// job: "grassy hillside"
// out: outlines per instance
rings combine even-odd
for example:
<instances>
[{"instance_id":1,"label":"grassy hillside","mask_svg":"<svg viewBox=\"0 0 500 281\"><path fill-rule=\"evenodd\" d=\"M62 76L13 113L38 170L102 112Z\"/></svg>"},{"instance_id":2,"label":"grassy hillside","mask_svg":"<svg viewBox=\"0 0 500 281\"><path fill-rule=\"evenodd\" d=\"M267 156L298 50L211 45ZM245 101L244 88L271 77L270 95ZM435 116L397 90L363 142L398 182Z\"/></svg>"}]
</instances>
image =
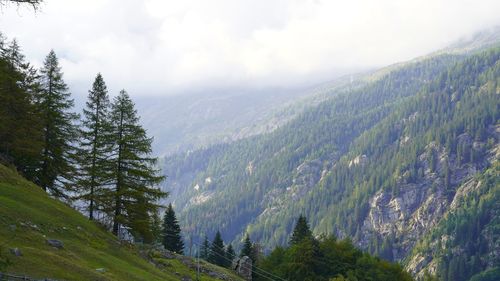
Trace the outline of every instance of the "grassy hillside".
<instances>
[{"instance_id":1,"label":"grassy hillside","mask_svg":"<svg viewBox=\"0 0 500 281\"><path fill-rule=\"evenodd\" d=\"M0 266L7 258L11 263L0 271L37 278L48 278L70 280L178 280L187 275L194 280L195 272L184 265L177 259L162 261L166 265L162 271L138 255L138 250L132 246L124 246L112 235L87 219L75 210L56 200L49 198L40 188L25 180L16 173L0 164L0 243L1 249ZM45 239L57 239L64 243L64 249L57 249L48 245ZM19 248L23 255L18 257L9 252L10 248ZM240 280L222 268L216 270L224 273L233 280ZM216 280L206 275L202 275L202 280ZM104 268L106 272L98 272L97 268Z\"/></svg>"}]
</instances>

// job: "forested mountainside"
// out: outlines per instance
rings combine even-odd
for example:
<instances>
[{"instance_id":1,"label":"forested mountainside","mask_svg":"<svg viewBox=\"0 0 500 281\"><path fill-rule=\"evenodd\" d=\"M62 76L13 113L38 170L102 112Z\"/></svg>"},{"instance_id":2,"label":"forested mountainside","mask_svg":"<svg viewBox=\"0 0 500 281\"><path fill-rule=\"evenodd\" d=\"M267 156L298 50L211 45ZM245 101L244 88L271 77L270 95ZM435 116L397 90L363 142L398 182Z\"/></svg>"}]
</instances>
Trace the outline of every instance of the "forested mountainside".
<instances>
[{"instance_id":1,"label":"forested mountainside","mask_svg":"<svg viewBox=\"0 0 500 281\"><path fill-rule=\"evenodd\" d=\"M446 215L433 229L428 232L414 248L411 255L405 262L407 268L413 273L426 271L435 275L441 276L443 280L467 280L474 275L471 280L482 280L480 276L496 273L497 278L500 271L500 184L500 165L497 158L492 167L468 180L459 187ZM485 268L490 269L482 272Z\"/></svg>"},{"instance_id":2,"label":"forested mountainside","mask_svg":"<svg viewBox=\"0 0 500 281\"><path fill-rule=\"evenodd\" d=\"M166 97L156 96L138 97L137 102L138 109L142 117L142 122L150 134L156 137L153 148L157 155L169 155L190 150L194 150L216 144L230 142L254 135L270 132L283 125L298 115L305 107L316 104L323 100L335 89L346 87L355 87L360 83L351 83L351 76L344 76L322 85L309 88L284 89L276 88L250 89L224 89L204 90L200 93L188 93Z\"/></svg>"},{"instance_id":3,"label":"forested mountainside","mask_svg":"<svg viewBox=\"0 0 500 281\"><path fill-rule=\"evenodd\" d=\"M370 83L351 92L341 93L310 109L274 132L171 157L165 161L164 171L169 176L168 185L177 208L182 209L180 216L187 233L197 231L194 236L214 233L218 228L230 239L240 240L246 231L267 249L275 245L284 245L291 230L293 219L302 213L308 217L316 234L335 234L340 237L351 237L358 245L389 260L401 260L409 256L415 244L433 229L452 206L460 186L491 165L491 160L499 157L492 152L498 147L500 48L494 48L462 56L444 54L433 56L391 69ZM482 262L477 271L488 268L488 264ZM488 246L499 247L493 239Z\"/></svg>"}]
</instances>

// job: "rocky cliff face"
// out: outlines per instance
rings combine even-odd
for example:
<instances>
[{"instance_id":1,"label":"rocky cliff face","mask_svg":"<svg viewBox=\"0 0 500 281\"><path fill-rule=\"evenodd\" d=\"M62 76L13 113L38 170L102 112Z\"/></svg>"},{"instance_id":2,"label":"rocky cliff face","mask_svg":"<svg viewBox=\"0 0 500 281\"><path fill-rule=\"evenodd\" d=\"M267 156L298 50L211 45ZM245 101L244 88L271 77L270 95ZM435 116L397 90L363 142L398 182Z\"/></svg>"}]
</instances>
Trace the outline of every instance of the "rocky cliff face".
<instances>
[{"instance_id":1,"label":"rocky cliff face","mask_svg":"<svg viewBox=\"0 0 500 281\"><path fill-rule=\"evenodd\" d=\"M432 143L428 144L427 151L436 151L437 161L433 170L430 166L429 152L419 155L420 164L424 167L423 171L424 175L423 179L417 182L406 182L403 175L397 185L397 191L391 190L382 190L376 193L370 200L368 214L362 224L360 240L356 241L362 248L367 248L373 239L380 241L390 239L393 260L401 261L409 256L417 242L434 227L435 227L446 214L461 208L466 196L482 185L473 177L500 158L500 148L498 144L488 151L480 151L485 147L485 143L473 142L469 136L465 134L458 137L462 141L469 144L472 149L487 155L483 161L461 163L456 154L449 155L444 148ZM435 274L438 263L428 255L416 254L407 262L407 269L417 276L421 276L425 270ZM490 255L492 260L498 260L500 247L498 239L494 239L493 229L485 229L483 234L490 242ZM500 126L496 126L492 133L497 141L500 134ZM439 245L444 248L449 237L442 236ZM449 179L446 179L447 173L448 168Z\"/></svg>"}]
</instances>

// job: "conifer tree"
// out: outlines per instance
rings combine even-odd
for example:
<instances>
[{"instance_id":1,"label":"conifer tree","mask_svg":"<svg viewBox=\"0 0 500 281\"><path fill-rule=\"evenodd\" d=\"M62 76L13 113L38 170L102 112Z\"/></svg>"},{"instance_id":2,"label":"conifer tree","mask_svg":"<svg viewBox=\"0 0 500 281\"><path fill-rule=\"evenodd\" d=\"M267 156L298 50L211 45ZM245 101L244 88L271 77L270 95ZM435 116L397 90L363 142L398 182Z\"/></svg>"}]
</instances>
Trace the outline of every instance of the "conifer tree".
<instances>
[{"instance_id":1,"label":"conifer tree","mask_svg":"<svg viewBox=\"0 0 500 281\"><path fill-rule=\"evenodd\" d=\"M115 187L111 193L113 201L110 212L113 219L112 232L117 236L120 225L127 227L136 238L140 238L147 242L152 239L151 228L151 215L159 209L156 202L167 194L156 187L164 178L155 167L158 158L150 157L152 138L147 137L146 132L139 123L137 112L134 108L134 103L123 89L114 100L112 107L111 117L113 137L113 142L115 154L112 159L114 167L113 175Z\"/></svg>"},{"instance_id":2,"label":"conifer tree","mask_svg":"<svg viewBox=\"0 0 500 281\"><path fill-rule=\"evenodd\" d=\"M203 243L201 246L200 255L200 257L206 260L207 260L210 254L210 245L208 239L209 238L205 235Z\"/></svg>"},{"instance_id":3,"label":"conifer tree","mask_svg":"<svg viewBox=\"0 0 500 281\"><path fill-rule=\"evenodd\" d=\"M154 244L161 244L163 236L162 235L162 220L158 212L154 212L152 215L151 222L152 220L151 230L153 238L153 240L152 240Z\"/></svg>"},{"instance_id":4,"label":"conifer tree","mask_svg":"<svg viewBox=\"0 0 500 281\"><path fill-rule=\"evenodd\" d=\"M295 226L292 236L290 240L290 244L293 245L298 243L306 238L312 238L312 233L308 225L306 217L302 215L300 215Z\"/></svg>"},{"instance_id":5,"label":"conifer tree","mask_svg":"<svg viewBox=\"0 0 500 281\"><path fill-rule=\"evenodd\" d=\"M226 267L230 268L232 265L232 261L236 256L236 254L232 246L232 244L229 244L226 248L226 254L225 252L226 260Z\"/></svg>"},{"instance_id":6,"label":"conifer tree","mask_svg":"<svg viewBox=\"0 0 500 281\"><path fill-rule=\"evenodd\" d=\"M73 145L77 139L77 130L74 122L78 119L78 115L69 111L74 107L74 102L70 97L67 86L63 80L62 73L55 53L52 49L45 59L44 64L41 70L41 90L36 98L41 116L40 116L43 128L43 149L39 167L35 182L45 190L57 197L66 196L64 192L73 186L70 184L74 181L75 171L74 167L75 153Z\"/></svg>"},{"instance_id":7,"label":"conifer tree","mask_svg":"<svg viewBox=\"0 0 500 281\"><path fill-rule=\"evenodd\" d=\"M79 155L80 177L78 183L81 193L80 198L88 202L88 209L89 219L93 220L95 211L101 209L103 205L108 204L105 200L106 187L111 183L113 166L110 160L110 155L112 151L112 140L111 127L109 115L110 104L106 85L101 74L98 73L89 92L86 108L83 109L83 113L82 128L80 132L81 136L79 147Z\"/></svg>"},{"instance_id":8,"label":"conifer tree","mask_svg":"<svg viewBox=\"0 0 500 281\"><path fill-rule=\"evenodd\" d=\"M226 254L224 248L224 244L220 231L217 231L213 241L210 248L210 252L209 256L208 261L212 263L221 266L226 266L225 257Z\"/></svg>"},{"instance_id":9,"label":"conifer tree","mask_svg":"<svg viewBox=\"0 0 500 281\"><path fill-rule=\"evenodd\" d=\"M34 68L24 61L24 56L21 52L20 47L15 39L9 44L7 44L2 34L0 34L0 153L4 159L16 165L19 171L28 179L33 180L33 176L42 147L42 130L39 116L34 101L34 94L39 91L37 80L38 77Z\"/></svg>"},{"instance_id":10,"label":"conifer tree","mask_svg":"<svg viewBox=\"0 0 500 281\"><path fill-rule=\"evenodd\" d=\"M162 233L163 239L163 245L165 249L181 254L183 254L184 244L182 240L181 231L179 224L176 217L175 213L171 204L169 204L164 216Z\"/></svg>"},{"instance_id":11,"label":"conifer tree","mask_svg":"<svg viewBox=\"0 0 500 281\"><path fill-rule=\"evenodd\" d=\"M253 249L253 245L247 232L243 245L243 249L242 247L240 254L240 257L247 256L251 258L252 257Z\"/></svg>"}]
</instances>

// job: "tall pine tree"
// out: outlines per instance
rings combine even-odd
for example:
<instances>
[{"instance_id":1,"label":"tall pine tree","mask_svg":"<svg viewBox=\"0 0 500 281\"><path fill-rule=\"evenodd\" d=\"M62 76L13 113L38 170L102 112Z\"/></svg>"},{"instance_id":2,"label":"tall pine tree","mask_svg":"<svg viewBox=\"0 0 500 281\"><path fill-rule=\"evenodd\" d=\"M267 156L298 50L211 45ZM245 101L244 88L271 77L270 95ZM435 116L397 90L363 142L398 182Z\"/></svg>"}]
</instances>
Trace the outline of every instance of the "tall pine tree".
<instances>
[{"instance_id":1,"label":"tall pine tree","mask_svg":"<svg viewBox=\"0 0 500 281\"><path fill-rule=\"evenodd\" d=\"M70 111L74 107L74 102L70 97L67 86L63 80L62 73L55 52L51 50L44 62L41 72L41 90L36 98L41 116L41 120L43 128L43 149L39 167L35 182L45 190L58 197L65 196L65 191L71 187L74 180L75 172L74 166L75 154L75 149L73 145L77 139L77 130L74 122L78 119L78 115Z\"/></svg>"},{"instance_id":2,"label":"tall pine tree","mask_svg":"<svg viewBox=\"0 0 500 281\"><path fill-rule=\"evenodd\" d=\"M226 257L226 262L225 266L229 268L232 266L232 261L236 256L236 254L233 247L232 248L232 244L230 244L226 247L226 251L225 255Z\"/></svg>"},{"instance_id":3,"label":"tall pine tree","mask_svg":"<svg viewBox=\"0 0 500 281\"><path fill-rule=\"evenodd\" d=\"M42 147L42 130L39 116L34 101L34 96L39 90L36 70L30 64L25 62L20 47L15 39L8 45L6 40L0 32L0 155L3 161L13 163L24 176L33 181L33 176Z\"/></svg>"},{"instance_id":4,"label":"tall pine tree","mask_svg":"<svg viewBox=\"0 0 500 281\"><path fill-rule=\"evenodd\" d=\"M200 257L203 259L208 260L210 253L210 245L208 239L208 238L205 234L203 244L201 246L200 253Z\"/></svg>"},{"instance_id":5,"label":"tall pine tree","mask_svg":"<svg viewBox=\"0 0 500 281\"><path fill-rule=\"evenodd\" d=\"M183 254L184 244L182 240L181 231L179 224L176 217L175 213L171 204L169 204L164 216L163 227L162 231L163 241L163 246L168 250L181 254Z\"/></svg>"},{"instance_id":6,"label":"tall pine tree","mask_svg":"<svg viewBox=\"0 0 500 281\"><path fill-rule=\"evenodd\" d=\"M244 240L243 247L240 252L240 257L247 256L251 258L252 257L253 249L253 245L250 238L249 234L247 233Z\"/></svg>"},{"instance_id":7,"label":"tall pine tree","mask_svg":"<svg viewBox=\"0 0 500 281\"><path fill-rule=\"evenodd\" d=\"M312 238L312 233L309 227L306 217L302 215L300 215L298 219L291 237L290 242L291 245L297 244L306 238Z\"/></svg>"},{"instance_id":8,"label":"tall pine tree","mask_svg":"<svg viewBox=\"0 0 500 281\"><path fill-rule=\"evenodd\" d=\"M217 232L211 245L210 250L208 261L214 264L221 266L226 266L225 257L224 243L219 230Z\"/></svg>"},{"instance_id":9,"label":"tall pine tree","mask_svg":"<svg viewBox=\"0 0 500 281\"><path fill-rule=\"evenodd\" d=\"M107 88L102 76L99 72L96 77L88 96L86 106L83 110L83 116L79 152L80 177L78 183L81 193L80 198L88 202L88 212L90 221L94 219L94 212L100 209L107 204L106 199L107 186L111 183L113 167L110 158L113 146L109 113L110 105Z\"/></svg>"},{"instance_id":10,"label":"tall pine tree","mask_svg":"<svg viewBox=\"0 0 500 281\"><path fill-rule=\"evenodd\" d=\"M146 136L146 132L139 123L137 112L134 108L134 103L123 89L113 102L111 116L114 148L115 154L113 158L115 188L111 194L113 200L111 214L113 221L112 232L117 236L120 225L126 226L135 237L147 242L153 239L151 231L151 215L158 210L157 200L167 195L156 187L164 178L155 167L157 159L150 156L152 139Z\"/></svg>"}]
</instances>

